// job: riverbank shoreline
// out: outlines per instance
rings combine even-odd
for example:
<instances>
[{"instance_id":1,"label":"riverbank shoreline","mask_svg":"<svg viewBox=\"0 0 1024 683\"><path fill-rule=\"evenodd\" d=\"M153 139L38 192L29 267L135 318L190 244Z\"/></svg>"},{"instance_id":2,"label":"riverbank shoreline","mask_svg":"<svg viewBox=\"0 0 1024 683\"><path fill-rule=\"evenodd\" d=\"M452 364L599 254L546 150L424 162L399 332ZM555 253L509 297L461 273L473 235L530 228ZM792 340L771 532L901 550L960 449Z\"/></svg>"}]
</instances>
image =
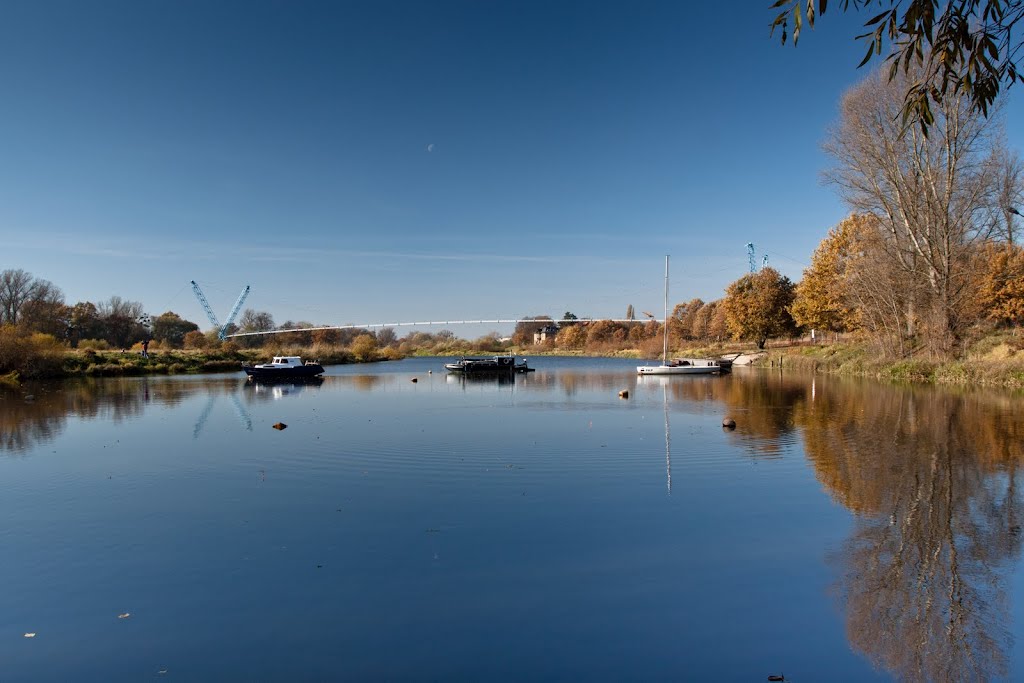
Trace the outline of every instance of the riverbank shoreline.
<instances>
[{"instance_id":1,"label":"riverbank shoreline","mask_svg":"<svg viewBox=\"0 0 1024 683\"><path fill-rule=\"evenodd\" d=\"M13 371L0 376L0 384L11 387L31 379L67 379L87 377L106 377L204 374L241 371L243 363L266 362L271 356L262 349L221 351L187 350L164 350L152 351L146 356L131 350L86 350L66 350L42 369L32 367ZM315 358L325 365L334 365L389 360L393 358L383 356L370 359L360 359L343 349L320 354L290 350L286 355L301 355L305 358Z\"/></svg>"},{"instance_id":2,"label":"riverbank shoreline","mask_svg":"<svg viewBox=\"0 0 1024 683\"><path fill-rule=\"evenodd\" d=\"M1018 342L1024 347L1024 339L996 337L984 339L973 347L963 358L950 360L937 360L926 358L888 360L881 358L870 346L859 343L836 343L769 348L752 365L756 367L860 377L865 377L897 383L916 383L955 386L978 386L1013 389L1024 389L1024 350L1017 347Z\"/></svg>"},{"instance_id":3,"label":"riverbank shoreline","mask_svg":"<svg viewBox=\"0 0 1024 683\"><path fill-rule=\"evenodd\" d=\"M752 367L869 378L898 383L917 383L956 386L972 385L1013 389L1024 389L1024 338L1007 332L987 336L975 343L961 359L940 361L926 358L887 360L880 357L870 345L855 341L826 342L817 344L795 343L775 343L762 351L735 343L675 350L669 355L711 358L740 353L757 355ZM134 350L84 350L63 350L45 373L14 371L0 376L0 384L13 388L25 379L205 374L240 371L242 363L267 361L270 352L262 349L202 350L155 350L146 357ZM527 357L559 357L647 359L647 355L636 349L607 350L596 352L576 349L538 348L526 347L501 350L476 350L469 348L408 354L412 357L429 355L442 357L512 355ZM406 357L400 354L380 352L371 357L358 357L346 349L309 349L291 348L286 353L319 360L323 365L382 362Z\"/></svg>"},{"instance_id":4,"label":"riverbank shoreline","mask_svg":"<svg viewBox=\"0 0 1024 683\"><path fill-rule=\"evenodd\" d=\"M754 356L751 367L869 378L896 383L913 383L955 386L982 386L995 388L1024 389L1024 339L1009 332L1001 332L984 337L972 345L963 358L941 361L927 358L883 359L870 344L857 341L819 342L815 344L776 342L761 350L733 342L712 346L684 348L670 351L669 356L682 357L715 358L740 354ZM565 357L657 360L635 348L615 351L593 352L577 349L535 348L525 347L496 352L469 350L421 355L462 356L514 355L524 357Z\"/></svg>"}]
</instances>

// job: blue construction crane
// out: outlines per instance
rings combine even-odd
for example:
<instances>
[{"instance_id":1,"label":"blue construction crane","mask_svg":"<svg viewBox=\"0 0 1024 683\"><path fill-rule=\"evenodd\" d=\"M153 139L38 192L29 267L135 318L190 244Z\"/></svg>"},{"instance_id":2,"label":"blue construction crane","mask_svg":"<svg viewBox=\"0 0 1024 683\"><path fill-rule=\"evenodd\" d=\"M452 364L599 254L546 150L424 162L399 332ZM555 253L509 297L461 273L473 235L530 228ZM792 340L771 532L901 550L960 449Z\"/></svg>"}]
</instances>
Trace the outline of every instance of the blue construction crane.
<instances>
[{"instance_id":1,"label":"blue construction crane","mask_svg":"<svg viewBox=\"0 0 1024 683\"><path fill-rule=\"evenodd\" d=\"M250 290L250 286L246 286L239 296L223 325L218 321L217 317L198 284L193 280L191 284L195 295L205 311L210 322L218 331L218 339L222 340L226 339L227 329L232 323L242 306Z\"/></svg>"},{"instance_id":2,"label":"blue construction crane","mask_svg":"<svg viewBox=\"0 0 1024 683\"><path fill-rule=\"evenodd\" d=\"M749 271L751 274L756 273L758 269L756 265L755 246L753 243L747 243L746 245L748 260ZM767 254L765 254L762 259L761 268L764 268L768 267L769 260Z\"/></svg>"}]
</instances>

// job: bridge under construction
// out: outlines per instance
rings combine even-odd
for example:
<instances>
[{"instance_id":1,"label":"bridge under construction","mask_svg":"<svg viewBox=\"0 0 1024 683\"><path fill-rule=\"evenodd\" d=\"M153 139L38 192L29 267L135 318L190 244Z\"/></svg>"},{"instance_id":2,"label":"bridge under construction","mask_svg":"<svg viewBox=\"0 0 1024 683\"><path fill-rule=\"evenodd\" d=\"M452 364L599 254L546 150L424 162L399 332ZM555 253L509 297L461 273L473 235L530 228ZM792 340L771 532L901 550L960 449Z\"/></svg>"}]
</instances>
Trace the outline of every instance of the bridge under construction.
<instances>
[{"instance_id":1,"label":"bridge under construction","mask_svg":"<svg viewBox=\"0 0 1024 683\"><path fill-rule=\"evenodd\" d=\"M376 329L387 328L442 326L481 324L507 324L534 323L539 325L556 324L587 324L605 321L619 323L645 323L649 321L633 319L592 318L554 319L531 319L509 318L502 319L455 320L437 321L402 322L390 322L321 326L242 332L228 334L223 338L230 338L326 330Z\"/></svg>"}]
</instances>

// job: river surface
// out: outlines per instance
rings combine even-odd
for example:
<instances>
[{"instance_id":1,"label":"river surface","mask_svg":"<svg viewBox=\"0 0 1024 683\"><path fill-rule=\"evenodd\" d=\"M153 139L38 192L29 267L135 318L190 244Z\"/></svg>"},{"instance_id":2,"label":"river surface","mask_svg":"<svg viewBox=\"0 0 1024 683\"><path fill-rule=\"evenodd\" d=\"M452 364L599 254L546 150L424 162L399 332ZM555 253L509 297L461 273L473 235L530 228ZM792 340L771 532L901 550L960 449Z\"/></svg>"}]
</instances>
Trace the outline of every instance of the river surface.
<instances>
[{"instance_id":1,"label":"river surface","mask_svg":"<svg viewBox=\"0 0 1024 683\"><path fill-rule=\"evenodd\" d=\"M1024 415L1019 394L944 390L745 369L723 377L636 378L634 360L531 358L538 371L506 383L446 376L442 360L421 358L383 364L330 367L321 385L250 386L238 375L112 379L33 385L0 396L0 682L177 680L182 681L763 681L780 674L788 681L1024 680L1024 572L1020 563L1024 510L1017 480L1024 457ZM738 423L734 432L720 427L726 415Z\"/></svg>"}]
</instances>

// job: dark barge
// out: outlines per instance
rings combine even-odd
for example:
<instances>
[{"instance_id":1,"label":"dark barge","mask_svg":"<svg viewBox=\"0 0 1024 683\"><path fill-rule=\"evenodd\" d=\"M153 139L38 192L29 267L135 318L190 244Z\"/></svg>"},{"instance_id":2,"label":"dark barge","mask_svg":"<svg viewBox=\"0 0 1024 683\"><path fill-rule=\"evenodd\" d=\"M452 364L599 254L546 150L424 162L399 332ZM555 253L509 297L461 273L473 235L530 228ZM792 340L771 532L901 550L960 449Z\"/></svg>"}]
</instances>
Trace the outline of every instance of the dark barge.
<instances>
[{"instance_id":1,"label":"dark barge","mask_svg":"<svg viewBox=\"0 0 1024 683\"><path fill-rule=\"evenodd\" d=\"M514 356L495 356L483 358L463 358L456 362L445 364L445 368L451 373L470 375L497 375L533 372L535 368L529 368L525 360L518 364Z\"/></svg>"}]
</instances>

